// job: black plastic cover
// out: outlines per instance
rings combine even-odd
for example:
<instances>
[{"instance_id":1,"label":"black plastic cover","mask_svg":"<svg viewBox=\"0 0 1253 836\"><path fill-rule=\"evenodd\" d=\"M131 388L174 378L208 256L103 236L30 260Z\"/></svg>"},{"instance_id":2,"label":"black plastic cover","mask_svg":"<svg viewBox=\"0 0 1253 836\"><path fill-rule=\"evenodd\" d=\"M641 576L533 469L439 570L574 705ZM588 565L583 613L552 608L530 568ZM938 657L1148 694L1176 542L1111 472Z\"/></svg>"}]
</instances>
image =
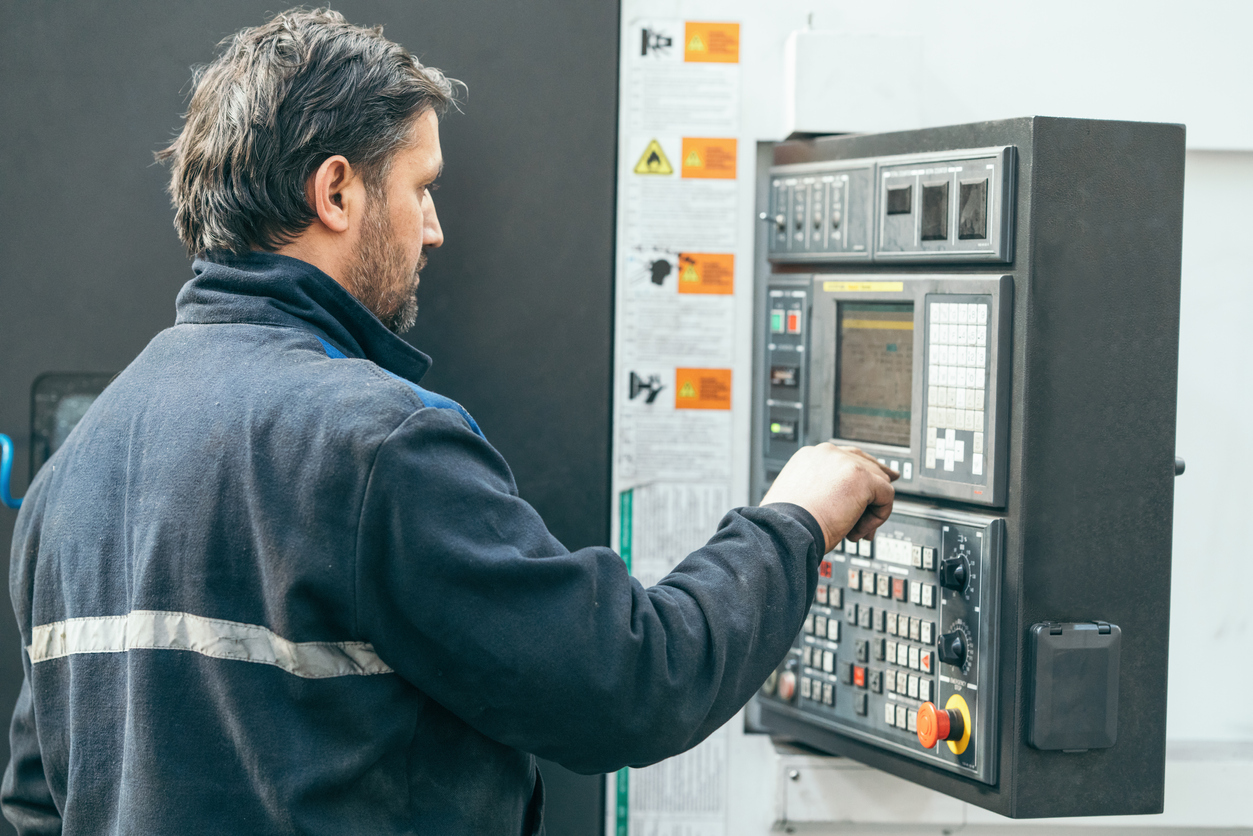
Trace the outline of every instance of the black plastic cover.
<instances>
[{"instance_id":1,"label":"black plastic cover","mask_svg":"<svg viewBox=\"0 0 1253 836\"><path fill-rule=\"evenodd\" d=\"M1037 749L1075 751L1113 747L1117 737L1121 632L1118 626L1102 622L1074 623L1046 622L1032 625L1028 642L1031 656L1028 669L1030 704L1027 728L1028 743Z\"/></svg>"}]
</instances>

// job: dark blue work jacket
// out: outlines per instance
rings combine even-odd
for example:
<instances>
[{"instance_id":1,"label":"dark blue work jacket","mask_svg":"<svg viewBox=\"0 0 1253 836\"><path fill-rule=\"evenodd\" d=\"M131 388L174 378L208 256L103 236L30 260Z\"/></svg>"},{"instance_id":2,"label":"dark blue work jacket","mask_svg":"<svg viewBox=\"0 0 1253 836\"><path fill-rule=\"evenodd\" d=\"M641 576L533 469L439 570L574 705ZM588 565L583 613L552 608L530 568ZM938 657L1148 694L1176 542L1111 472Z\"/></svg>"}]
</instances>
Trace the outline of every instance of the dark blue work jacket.
<instances>
[{"instance_id":1,"label":"dark blue work jacket","mask_svg":"<svg viewBox=\"0 0 1253 836\"><path fill-rule=\"evenodd\" d=\"M23 834L514 834L539 832L543 794L534 754L589 774L653 762L692 747L733 716L780 660L797 632L815 586L821 531L808 513L791 505L728 512L712 540L655 587L644 589L610 548L564 549L517 491L509 469L463 408L418 386L431 361L392 333L328 276L297 259L258 254L201 261L177 300L177 325L159 334L107 389L34 481L17 521L9 587L24 647L25 680L12 722L12 757L3 784L3 811Z\"/></svg>"}]
</instances>

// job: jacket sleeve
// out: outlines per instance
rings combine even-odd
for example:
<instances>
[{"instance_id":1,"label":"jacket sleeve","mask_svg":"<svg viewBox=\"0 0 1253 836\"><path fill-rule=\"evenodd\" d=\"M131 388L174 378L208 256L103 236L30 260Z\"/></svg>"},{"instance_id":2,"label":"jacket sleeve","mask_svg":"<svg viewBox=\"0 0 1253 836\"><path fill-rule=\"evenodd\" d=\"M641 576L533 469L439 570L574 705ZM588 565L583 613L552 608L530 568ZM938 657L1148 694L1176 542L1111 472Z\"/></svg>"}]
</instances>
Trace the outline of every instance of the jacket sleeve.
<instances>
[{"instance_id":1,"label":"jacket sleeve","mask_svg":"<svg viewBox=\"0 0 1253 836\"><path fill-rule=\"evenodd\" d=\"M10 732L10 744L11 756L0 789L0 806L6 819L13 825L20 836L59 836L62 831L62 820L51 793L45 776L36 729L33 703L29 682L30 675L29 664L23 652L25 675L13 715Z\"/></svg>"},{"instance_id":2,"label":"jacket sleeve","mask_svg":"<svg viewBox=\"0 0 1253 836\"><path fill-rule=\"evenodd\" d=\"M724 517L712 539L654 587L646 589L630 576L621 558L608 548L587 548L571 553L552 537L533 508L519 498L507 465L495 450L450 410L422 409L406 421L379 447L367 487L359 526L357 578L358 631L396 672L471 726L491 738L587 774L649 764L689 749L721 726L743 706L787 652L800 627L816 585L823 533L812 516L796 505L734 509Z\"/></svg>"}]
</instances>

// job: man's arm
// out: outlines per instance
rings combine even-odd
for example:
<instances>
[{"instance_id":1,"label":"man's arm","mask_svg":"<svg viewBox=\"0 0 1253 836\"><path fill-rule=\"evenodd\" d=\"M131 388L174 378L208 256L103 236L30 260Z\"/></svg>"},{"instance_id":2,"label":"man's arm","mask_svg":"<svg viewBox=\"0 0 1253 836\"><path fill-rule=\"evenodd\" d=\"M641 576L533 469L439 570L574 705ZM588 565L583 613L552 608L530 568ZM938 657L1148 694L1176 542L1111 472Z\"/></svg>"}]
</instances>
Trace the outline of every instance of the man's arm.
<instances>
[{"instance_id":1,"label":"man's arm","mask_svg":"<svg viewBox=\"0 0 1253 836\"><path fill-rule=\"evenodd\" d=\"M49 788L44 771L36 729L33 703L29 682L29 663L23 654L26 673L12 719L10 734L11 758L4 775L0 796L0 810L21 836L53 836L62 832L62 820Z\"/></svg>"},{"instance_id":2,"label":"man's arm","mask_svg":"<svg viewBox=\"0 0 1253 836\"><path fill-rule=\"evenodd\" d=\"M421 410L394 432L378 453L363 506L358 553L358 629L397 672L482 734L586 773L651 763L690 748L727 721L752 695L791 646L813 594L830 520L820 524L798 498L829 518L828 509L801 489L771 500L779 505L730 511L709 543L684 559L668 577L648 590L630 577L621 558L605 547L569 552L551 536L534 510L517 496L505 461L447 410ZM853 522L862 517L866 501L851 511Z\"/></svg>"}]
</instances>

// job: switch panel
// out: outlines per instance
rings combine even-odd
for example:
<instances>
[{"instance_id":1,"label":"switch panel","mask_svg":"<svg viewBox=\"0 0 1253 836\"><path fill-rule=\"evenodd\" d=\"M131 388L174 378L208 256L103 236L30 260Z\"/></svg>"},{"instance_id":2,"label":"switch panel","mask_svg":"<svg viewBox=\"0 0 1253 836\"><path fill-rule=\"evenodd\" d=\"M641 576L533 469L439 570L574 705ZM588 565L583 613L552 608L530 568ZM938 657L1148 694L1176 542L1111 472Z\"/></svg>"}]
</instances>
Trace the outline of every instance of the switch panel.
<instances>
[{"instance_id":1,"label":"switch panel","mask_svg":"<svg viewBox=\"0 0 1253 836\"><path fill-rule=\"evenodd\" d=\"M788 659L802 659L802 699L793 703L763 690L758 698L764 712L779 711L879 745L988 784L996 783L996 708L997 658L996 631L1004 523L1000 518L932 508L898 500L890 518L877 532L870 558L862 556L858 543L843 543L824 557L816 600ZM916 717L924 705L963 712L970 717L970 734L963 746L945 740L928 749L918 740ZM913 555L930 549L940 558L925 570ZM824 625L844 623L843 640L829 637ZM882 596L883 588L911 594ZM828 688L834 699L822 699Z\"/></svg>"},{"instance_id":2,"label":"switch panel","mask_svg":"<svg viewBox=\"0 0 1253 836\"><path fill-rule=\"evenodd\" d=\"M874 193L873 163L869 160L811 165L782 166L771 170L769 208L763 217L767 226L768 253L772 260L799 261L867 261L871 258Z\"/></svg>"}]
</instances>

